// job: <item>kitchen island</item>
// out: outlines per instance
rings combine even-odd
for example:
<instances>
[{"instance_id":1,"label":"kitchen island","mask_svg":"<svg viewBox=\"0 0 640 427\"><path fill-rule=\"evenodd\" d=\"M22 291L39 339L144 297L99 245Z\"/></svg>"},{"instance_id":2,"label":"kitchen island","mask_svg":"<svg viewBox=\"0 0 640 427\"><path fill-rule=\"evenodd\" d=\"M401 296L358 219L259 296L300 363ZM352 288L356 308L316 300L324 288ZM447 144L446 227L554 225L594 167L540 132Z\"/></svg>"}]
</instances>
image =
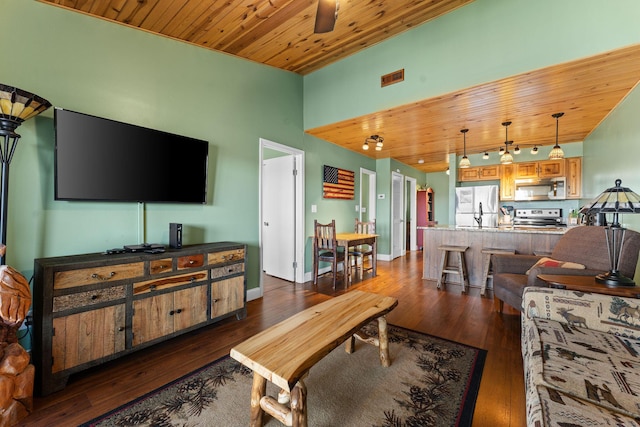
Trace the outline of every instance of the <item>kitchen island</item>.
<instances>
[{"instance_id":1,"label":"kitchen island","mask_svg":"<svg viewBox=\"0 0 640 427\"><path fill-rule=\"evenodd\" d=\"M518 254L526 254L549 255L557 242L566 231L566 227L559 228L507 227L488 228L444 226L420 227L424 234L423 245L423 279L437 281L442 253L438 250L438 246L445 245L468 246L465 255L470 287L481 288L483 277L483 248L513 249ZM492 289L492 282L487 283L487 289Z\"/></svg>"}]
</instances>

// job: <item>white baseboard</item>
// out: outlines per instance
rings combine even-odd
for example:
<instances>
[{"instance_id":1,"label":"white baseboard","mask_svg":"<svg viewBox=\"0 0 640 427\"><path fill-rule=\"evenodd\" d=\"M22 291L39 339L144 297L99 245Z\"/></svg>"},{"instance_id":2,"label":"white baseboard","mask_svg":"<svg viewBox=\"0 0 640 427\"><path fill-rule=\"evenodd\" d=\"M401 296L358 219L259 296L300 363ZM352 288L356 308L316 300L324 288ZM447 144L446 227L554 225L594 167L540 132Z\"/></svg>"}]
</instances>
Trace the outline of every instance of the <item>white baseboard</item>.
<instances>
[{"instance_id":1,"label":"white baseboard","mask_svg":"<svg viewBox=\"0 0 640 427\"><path fill-rule=\"evenodd\" d=\"M247 301L251 301L262 297L262 293L260 287L255 287L257 288L252 288L247 290Z\"/></svg>"}]
</instances>

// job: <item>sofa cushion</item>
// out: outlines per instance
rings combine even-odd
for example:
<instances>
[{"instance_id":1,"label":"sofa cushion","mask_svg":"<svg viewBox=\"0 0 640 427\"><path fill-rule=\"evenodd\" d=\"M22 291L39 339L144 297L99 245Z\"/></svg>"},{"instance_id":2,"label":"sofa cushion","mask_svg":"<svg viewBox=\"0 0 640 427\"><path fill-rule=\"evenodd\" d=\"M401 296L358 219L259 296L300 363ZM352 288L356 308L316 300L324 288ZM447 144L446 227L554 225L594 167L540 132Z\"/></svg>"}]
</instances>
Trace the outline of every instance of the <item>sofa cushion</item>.
<instances>
[{"instance_id":1,"label":"sofa cushion","mask_svg":"<svg viewBox=\"0 0 640 427\"><path fill-rule=\"evenodd\" d=\"M611 426L640 427L638 420L620 413L608 410L602 406L592 405L560 391L542 386L527 387L527 426L535 427L578 426Z\"/></svg>"},{"instance_id":2,"label":"sofa cushion","mask_svg":"<svg viewBox=\"0 0 640 427\"><path fill-rule=\"evenodd\" d=\"M557 260L547 257L543 257L534 264L530 269L526 271L526 274L529 275L532 269L536 268L553 267L557 268L578 269L585 269L585 266L583 264L567 261L561 261Z\"/></svg>"}]
</instances>

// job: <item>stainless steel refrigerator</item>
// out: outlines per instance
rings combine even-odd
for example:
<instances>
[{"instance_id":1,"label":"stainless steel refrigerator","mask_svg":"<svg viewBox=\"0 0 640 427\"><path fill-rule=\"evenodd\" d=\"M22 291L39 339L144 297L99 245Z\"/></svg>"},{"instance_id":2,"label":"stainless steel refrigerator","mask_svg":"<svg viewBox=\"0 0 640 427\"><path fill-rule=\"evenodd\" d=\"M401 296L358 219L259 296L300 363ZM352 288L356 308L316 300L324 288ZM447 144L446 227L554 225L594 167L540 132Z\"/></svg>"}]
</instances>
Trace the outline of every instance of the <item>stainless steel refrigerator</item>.
<instances>
[{"instance_id":1,"label":"stainless steel refrigerator","mask_svg":"<svg viewBox=\"0 0 640 427\"><path fill-rule=\"evenodd\" d=\"M481 216L482 227L498 227L499 199L499 187L496 185L479 186L456 187L456 201L455 205L456 211L455 216L456 226L479 227L479 222L477 221Z\"/></svg>"}]
</instances>

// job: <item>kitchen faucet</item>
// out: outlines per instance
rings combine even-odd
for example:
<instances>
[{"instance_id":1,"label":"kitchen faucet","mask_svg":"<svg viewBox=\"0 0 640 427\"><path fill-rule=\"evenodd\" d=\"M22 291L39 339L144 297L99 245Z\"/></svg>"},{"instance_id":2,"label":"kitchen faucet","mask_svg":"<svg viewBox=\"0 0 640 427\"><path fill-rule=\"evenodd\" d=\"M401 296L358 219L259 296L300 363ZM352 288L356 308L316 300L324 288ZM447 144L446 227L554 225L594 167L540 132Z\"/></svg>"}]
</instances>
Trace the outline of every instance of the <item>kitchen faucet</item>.
<instances>
[{"instance_id":1,"label":"kitchen faucet","mask_svg":"<svg viewBox=\"0 0 640 427\"><path fill-rule=\"evenodd\" d=\"M474 212L474 219L478 224L479 228L482 228L482 217L483 213L482 204L483 203L479 202L479 215L480 216L476 217Z\"/></svg>"}]
</instances>

